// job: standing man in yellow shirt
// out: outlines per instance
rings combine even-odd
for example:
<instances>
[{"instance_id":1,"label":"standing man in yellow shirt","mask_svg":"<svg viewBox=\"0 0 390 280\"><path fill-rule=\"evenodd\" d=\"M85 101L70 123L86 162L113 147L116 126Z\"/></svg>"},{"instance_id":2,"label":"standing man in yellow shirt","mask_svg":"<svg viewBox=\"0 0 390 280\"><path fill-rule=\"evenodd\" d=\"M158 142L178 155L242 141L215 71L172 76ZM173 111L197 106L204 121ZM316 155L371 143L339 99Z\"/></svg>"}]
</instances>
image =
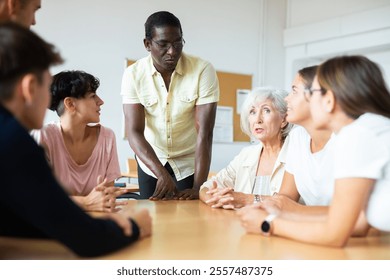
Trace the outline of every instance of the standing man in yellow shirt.
<instances>
[{"instance_id":1,"label":"standing man in yellow shirt","mask_svg":"<svg viewBox=\"0 0 390 280\"><path fill-rule=\"evenodd\" d=\"M138 164L138 177L140 188L141 198L149 198L153 200L168 199L198 199L199 188L207 178L211 160L213 131L217 105L219 98L219 87L216 71L210 63L199 58L182 53L184 41L180 20L170 12L160 11L149 16L145 24L145 32L144 45L150 55L137 61L126 69L123 75L121 92L126 123L127 136L130 146L135 153Z\"/></svg>"}]
</instances>

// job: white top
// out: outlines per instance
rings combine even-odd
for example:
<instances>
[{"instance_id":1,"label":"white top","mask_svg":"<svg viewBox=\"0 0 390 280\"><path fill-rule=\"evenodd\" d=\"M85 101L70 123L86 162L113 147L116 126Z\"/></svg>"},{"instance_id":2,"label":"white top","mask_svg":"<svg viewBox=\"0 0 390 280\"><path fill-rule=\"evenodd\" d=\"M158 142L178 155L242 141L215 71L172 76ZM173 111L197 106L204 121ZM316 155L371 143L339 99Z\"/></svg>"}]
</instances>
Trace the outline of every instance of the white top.
<instances>
[{"instance_id":1,"label":"white top","mask_svg":"<svg viewBox=\"0 0 390 280\"><path fill-rule=\"evenodd\" d=\"M287 154L286 165L286 171L290 173L294 176L296 186L299 193L305 204L310 206L321 205L325 206L330 204L333 194L333 178L332 174L334 161L333 156L335 138L333 134L330 139L321 151L312 154L310 147L311 137L304 128L300 126L296 126L289 134L290 140L290 147Z\"/></svg>"},{"instance_id":2,"label":"white top","mask_svg":"<svg viewBox=\"0 0 390 280\"><path fill-rule=\"evenodd\" d=\"M263 146L261 143L253 145L243 148L237 156L231 161L227 167L218 172L215 176L204 183L201 187L201 189L205 187L211 188L214 180L218 182L218 187L229 187L234 188L234 191L249 194L253 191L260 154L262 150ZM268 192L258 194L267 195L271 195L275 192L279 191L284 174L286 160L286 156L289 145L289 136L287 136L274 165L273 170L270 176Z\"/></svg>"},{"instance_id":3,"label":"white top","mask_svg":"<svg viewBox=\"0 0 390 280\"><path fill-rule=\"evenodd\" d=\"M258 175L260 176L256 176L255 181L252 192L254 194L271 194L270 187L270 177L272 176L264 176Z\"/></svg>"},{"instance_id":4,"label":"white top","mask_svg":"<svg viewBox=\"0 0 390 280\"><path fill-rule=\"evenodd\" d=\"M340 130L336 138L335 153L335 169L334 174L336 179L345 178L368 178L376 180L375 186L369 198L368 204L366 209L368 222L374 227L380 230L386 231L390 231L390 119L376 114L366 113L349 125Z\"/></svg>"}]
</instances>

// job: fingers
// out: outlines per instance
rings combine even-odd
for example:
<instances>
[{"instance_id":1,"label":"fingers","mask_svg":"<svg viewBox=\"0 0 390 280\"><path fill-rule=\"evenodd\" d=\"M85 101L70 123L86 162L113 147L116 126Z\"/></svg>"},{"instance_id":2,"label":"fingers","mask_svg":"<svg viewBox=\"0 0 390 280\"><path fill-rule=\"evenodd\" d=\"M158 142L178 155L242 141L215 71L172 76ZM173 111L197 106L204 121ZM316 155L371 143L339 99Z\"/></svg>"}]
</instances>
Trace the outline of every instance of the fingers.
<instances>
[{"instance_id":1,"label":"fingers","mask_svg":"<svg viewBox=\"0 0 390 280\"><path fill-rule=\"evenodd\" d=\"M116 201L115 204L115 206L123 206L128 204L127 201Z\"/></svg>"},{"instance_id":2,"label":"fingers","mask_svg":"<svg viewBox=\"0 0 390 280\"><path fill-rule=\"evenodd\" d=\"M101 179L103 178L100 174L97 179L97 186L94 188L99 191L105 190L103 189L109 186L108 184L107 186L107 178Z\"/></svg>"},{"instance_id":3,"label":"fingers","mask_svg":"<svg viewBox=\"0 0 390 280\"><path fill-rule=\"evenodd\" d=\"M173 192L166 192L164 196L160 199L163 200L177 200L179 198L179 194L175 191Z\"/></svg>"},{"instance_id":4,"label":"fingers","mask_svg":"<svg viewBox=\"0 0 390 280\"><path fill-rule=\"evenodd\" d=\"M193 189L187 189L182 191L176 195L179 200L189 200L198 199L199 197L199 191L197 191Z\"/></svg>"},{"instance_id":5,"label":"fingers","mask_svg":"<svg viewBox=\"0 0 390 280\"><path fill-rule=\"evenodd\" d=\"M141 227L140 228L140 237L143 238L151 235L152 231L152 220L150 214L149 216L149 212L145 212L143 223Z\"/></svg>"},{"instance_id":6,"label":"fingers","mask_svg":"<svg viewBox=\"0 0 390 280\"><path fill-rule=\"evenodd\" d=\"M165 171L166 172L160 176L157 180L155 192L153 194L149 199L152 200L160 200L164 198L167 199L172 199L172 198L176 193L176 186L174 181L172 177Z\"/></svg>"},{"instance_id":7,"label":"fingers","mask_svg":"<svg viewBox=\"0 0 390 280\"><path fill-rule=\"evenodd\" d=\"M149 198L152 200L160 200L164 198L169 191L169 189L163 188L165 187L160 188L157 186L155 191L153 195L151 195L153 196Z\"/></svg>"},{"instance_id":8,"label":"fingers","mask_svg":"<svg viewBox=\"0 0 390 280\"><path fill-rule=\"evenodd\" d=\"M103 212L110 213L114 213L118 212L122 210L122 206L127 205L127 202L122 202L108 207L105 207L103 210Z\"/></svg>"},{"instance_id":9,"label":"fingers","mask_svg":"<svg viewBox=\"0 0 390 280\"><path fill-rule=\"evenodd\" d=\"M105 187L101 185L99 185L94 188L96 191L102 191L100 192L104 191Z\"/></svg>"},{"instance_id":10,"label":"fingers","mask_svg":"<svg viewBox=\"0 0 390 280\"><path fill-rule=\"evenodd\" d=\"M206 204L210 206L211 206L218 202L219 201L219 197L215 197L217 196L213 197L205 201Z\"/></svg>"},{"instance_id":11,"label":"fingers","mask_svg":"<svg viewBox=\"0 0 390 280\"><path fill-rule=\"evenodd\" d=\"M102 175L98 175L97 180L97 185L105 185L106 181L107 183L107 178L104 178L104 180Z\"/></svg>"},{"instance_id":12,"label":"fingers","mask_svg":"<svg viewBox=\"0 0 390 280\"><path fill-rule=\"evenodd\" d=\"M115 190L111 192L106 190L102 192L108 191L105 194L103 200L103 207L105 212L107 212L111 213L120 211L122 209L121 207L128 204L128 202L126 201L117 201L116 197L127 192L127 190L123 190L122 189L118 190Z\"/></svg>"},{"instance_id":13,"label":"fingers","mask_svg":"<svg viewBox=\"0 0 390 280\"><path fill-rule=\"evenodd\" d=\"M140 232L140 236L141 238L152 235L151 234L152 226L152 219L149 213L146 209L142 209L131 215L133 220L136 222L139 227Z\"/></svg>"},{"instance_id":14,"label":"fingers","mask_svg":"<svg viewBox=\"0 0 390 280\"><path fill-rule=\"evenodd\" d=\"M117 187L110 187L106 188L105 192L107 193L105 194L110 194L116 197L117 197L124 194L129 192L130 191L126 189L122 189Z\"/></svg>"},{"instance_id":15,"label":"fingers","mask_svg":"<svg viewBox=\"0 0 390 280\"><path fill-rule=\"evenodd\" d=\"M116 187L112 186L108 187L102 187L100 186L95 188L97 191L101 191L102 192L104 196L109 196L109 197L113 196L115 197L119 196L128 192L128 190L126 189Z\"/></svg>"},{"instance_id":16,"label":"fingers","mask_svg":"<svg viewBox=\"0 0 390 280\"><path fill-rule=\"evenodd\" d=\"M108 198L110 199L104 199L103 204L103 208L105 212L110 212L108 213L115 212L116 212L116 199L113 197Z\"/></svg>"},{"instance_id":17,"label":"fingers","mask_svg":"<svg viewBox=\"0 0 390 280\"><path fill-rule=\"evenodd\" d=\"M239 217L241 217L245 215L253 209L255 209L251 206L247 206L242 208L241 208L236 212Z\"/></svg>"},{"instance_id":18,"label":"fingers","mask_svg":"<svg viewBox=\"0 0 390 280\"><path fill-rule=\"evenodd\" d=\"M218 189L213 189L206 192L206 194L209 194L215 196L222 196L227 194L233 192L233 189L231 188L220 188Z\"/></svg>"},{"instance_id":19,"label":"fingers","mask_svg":"<svg viewBox=\"0 0 390 280\"><path fill-rule=\"evenodd\" d=\"M236 207L232 204L225 204L221 207L224 209L229 210L234 210L235 208Z\"/></svg>"},{"instance_id":20,"label":"fingers","mask_svg":"<svg viewBox=\"0 0 390 280\"><path fill-rule=\"evenodd\" d=\"M149 199L154 201L161 200L167 200L168 196L168 195L167 196L166 192L160 192L153 194L154 195L149 198ZM170 195L169 197L171 197L174 195Z\"/></svg>"},{"instance_id":21,"label":"fingers","mask_svg":"<svg viewBox=\"0 0 390 280\"><path fill-rule=\"evenodd\" d=\"M206 193L206 194L213 195L219 192L220 190L217 188L210 188Z\"/></svg>"},{"instance_id":22,"label":"fingers","mask_svg":"<svg viewBox=\"0 0 390 280\"><path fill-rule=\"evenodd\" d=\"M224 188L222 189L217 190L219 191L213 193L211 198L205 201L205 203L212 206L216 204L219 204L215 208L222 207L223 204L229 203L234 200L233 195L232 197L233 191L233 189L231 188ZM208 194L209 192L210 191L206 192ZM229 199L226 198L231 198Z\"/></svg>"},{"instance_id":23,"label":"fingers","mask_svg":"<svg viewBox=\"0 0 390 280\"><path fill-rule=\"evenodd\" d=\"M172 182L167 182L170 184L166 184L163 182L159 182L158 180L157 184L156 189L153 195L148 199L153 200L165 200L172 199L176 197L176 187L174 183Z\"/></svg>"},{"instance_id":24,"label":"fingers","mask_svg":"<svg viewBox=\"0 0 390 280\"><path fill-rule=\"evenodd\" d=\"M196 199L194 195L188 193L184 193L182 196L178 197L179 200L191 200Z\"/></svg>"},{"instance_id":25,"label":"fingers","mask_svg":"<svg viewBox=\"0 0 390 280\"><path fill-rule=\"evenodd\" d=\"M103 176L99 175L98 174L97 181L97 185L100 185L103 181Z\"/></svg>"},{"instance_id":26,"label":"fingers","mask_svg":"<svg viewBox=\"0 0 390 280\"><path fill-rule=\"evenodd\" d=\"M224 205L232 205L232 203L234 200L235 199L231 196L227 196L220 198L216 203L211 206L213 208L223 208Z\"/></svg>"},{"instance_id":27,"label":"fingers","mask_svg":"<svg viewBox=\"0 0 390 280\"><path fill-rule=\"evenodd\" d=\"M255 203L249 204L245 206L244 207L244 208L248 208L259 209L263 208L263 202L257 202L259 203Z\"/></svg>"},{"instance_id":28,"label":"fingers","mask_svg":"<svg viewBox=\"0 0 390 280\"><path fill-rule=\"evenodd\" d=\"M252 207L244 207L236 212L239 218L240 218L241 224L248 233L261 233L260 228L261 222L263 221L267 214L266 212L260 209L256 209Z\"/></svg>"}]
</instances>

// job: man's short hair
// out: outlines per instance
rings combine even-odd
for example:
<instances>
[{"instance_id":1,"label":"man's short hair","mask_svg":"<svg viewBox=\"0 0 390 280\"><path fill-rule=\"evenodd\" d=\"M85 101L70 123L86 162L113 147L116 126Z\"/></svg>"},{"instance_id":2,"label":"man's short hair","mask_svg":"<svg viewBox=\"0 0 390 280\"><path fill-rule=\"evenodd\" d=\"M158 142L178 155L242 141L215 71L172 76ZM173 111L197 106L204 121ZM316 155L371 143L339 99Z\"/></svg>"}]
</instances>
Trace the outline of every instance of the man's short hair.
<instances>
[{"instance_id":1,"label":"man's short hair","mask_svg":"<svg viewBox=\"0 0 390 280\"><path fill-rule=\"evenodd\" d=\"M153 37L153 29L156 27L171 26L176 27L180 29L181 34L183 34L181 25L180 21L176 16L169 12L165 11L160 11L154 13L148 17L145 23L145 38L150 39L154 38Z\"/></svg>"},{"instance_id":2,"label":"man's short hair","mask_svg":"<svg viewBox=\"0 0 390 280\"><path fill-rule=\"evenodd\" d=\"M4 101L10 99L12 96L16 82L23 76L30 73L36 75L39 81L42 81L42 74L52 65L58 64L63 61L59 53L55 50L54 46L46 42L32 31L15 23L8 22L6 23L0 24L0 101Z\"/></svg>"}]
</instances>

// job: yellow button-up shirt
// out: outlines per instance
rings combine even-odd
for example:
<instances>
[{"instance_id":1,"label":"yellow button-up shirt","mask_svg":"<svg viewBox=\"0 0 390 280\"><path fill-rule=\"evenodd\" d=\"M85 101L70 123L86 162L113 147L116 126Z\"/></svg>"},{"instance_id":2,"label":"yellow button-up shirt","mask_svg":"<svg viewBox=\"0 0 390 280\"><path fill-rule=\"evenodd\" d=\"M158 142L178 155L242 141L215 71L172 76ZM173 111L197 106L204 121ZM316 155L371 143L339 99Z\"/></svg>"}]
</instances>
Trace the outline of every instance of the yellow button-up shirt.
<instances>
[{"instance_id":1,"label":"yellow button-up shirt","mask_svg":"<svg viewBox=\"0 0 390 280\"><path fill-rule=\"evenodd\" d=\"M121 92L123 104L142 104L144 108L146 121L144 134L146 139L152 147L163 166L168 162L174 171L177 181L194 174L195 151L197 135L195 127L195 106L211 103L218 102L219 98L219 86L216 71L210 63L199 58L182 53L171 79L168 92L165 86L163 78L154 66L151 55L137 61L126 69L123 75ZM155 176L138 157L140 166L144 172L151 176Z\"/></svg>"}]
</instances>

